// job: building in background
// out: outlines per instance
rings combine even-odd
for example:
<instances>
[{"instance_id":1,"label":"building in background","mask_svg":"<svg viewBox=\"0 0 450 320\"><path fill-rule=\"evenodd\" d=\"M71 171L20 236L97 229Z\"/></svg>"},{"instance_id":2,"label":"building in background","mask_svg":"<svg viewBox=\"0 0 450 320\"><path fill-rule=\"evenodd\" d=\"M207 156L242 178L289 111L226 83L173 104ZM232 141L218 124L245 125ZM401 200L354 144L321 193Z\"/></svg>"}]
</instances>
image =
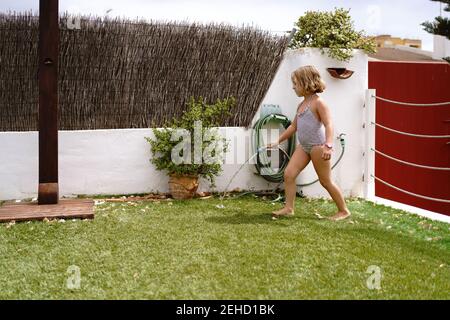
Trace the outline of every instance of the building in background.
<instances>
[{"instance_id":1,"label":"building in background","mask_svg":"<svg viewBox=\"0 0 450 320\"><path fill-rule=\"evenodd\" d=\"M420 49L422 48L422 41L418 39L404 39L397 37L393 37L390 35L381 35L374 37L375 40L378 48L383 48L397 46L405 46Z\"/></svg>"},{"instance_id":2,"label":"building in background","mask_svg":"<svg viewBox=\"0 0 450 320\"><path fill-rule=\"evenodd\" d=\"M450 52L448 41L445 37L439 36L435 36L434 43L434 50L432 51L422 50L422 41L415 39L404 39L397 37L393 37L390 35L381 35L373 37L377 44L377 52L373 54L369 54L369 60L374 61L414 61L443 62L442 58L449 56Z\"/></svg>"}]
</instances>

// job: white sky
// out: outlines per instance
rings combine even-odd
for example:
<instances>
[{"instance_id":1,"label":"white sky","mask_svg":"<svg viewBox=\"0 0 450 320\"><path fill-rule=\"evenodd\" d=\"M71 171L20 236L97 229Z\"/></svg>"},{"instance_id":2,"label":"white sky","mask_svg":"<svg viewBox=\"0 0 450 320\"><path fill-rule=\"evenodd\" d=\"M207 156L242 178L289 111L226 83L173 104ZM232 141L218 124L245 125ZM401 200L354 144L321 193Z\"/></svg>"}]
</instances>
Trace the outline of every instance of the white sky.
<instances>
[{"instance_id":1,"label":"white sky","mask_svg":"<svg viewBox=\"0 0 450 320\"><path fill-rule=\"evenodd\" d=\"M376 0L368 1L346 0L272 0L268 1L260 0L193 0L189 1L173 0L60 0L60 12L83 13L104 16L107 10L113 9L107 15L112 17L116 16L134 18L140 17L149 20L213 22L223 22L234 25L252 25L265 30L278 31L291 30L296 20L307 10L332 10L336 7L351 9L350 13L357 29L364 29L368 35L389 34L406 38L422 39L423 49L433 51L433 36L424 31L420 25L424 21L432 21L440 12L440 4L429 0ZM17 11L33 11L37 13L39 0L0 0L0 12ZM443 13L446 17L449 13Z\"/></svg>"}]
</instances>

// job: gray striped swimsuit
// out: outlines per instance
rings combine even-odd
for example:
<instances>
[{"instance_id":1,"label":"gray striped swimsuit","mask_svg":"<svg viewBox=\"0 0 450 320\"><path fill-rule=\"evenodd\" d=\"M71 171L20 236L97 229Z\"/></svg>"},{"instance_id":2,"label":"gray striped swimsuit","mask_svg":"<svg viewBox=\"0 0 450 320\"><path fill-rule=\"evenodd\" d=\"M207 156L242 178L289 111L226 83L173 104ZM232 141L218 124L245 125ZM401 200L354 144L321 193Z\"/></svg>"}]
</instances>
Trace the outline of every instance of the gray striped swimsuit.
<instances>
[{"instance_id":1,"label":"gray striped swimsuit","mask_svg":"<svg viewBox=\"0 0 450 320\"><path fill-rule=\"evenodd\" d=\"M325 133L325 129L322 123L320 122L309 108L308 105L305 110L301 113L297 113L297 137L300 144L304 151L308 154L310 154L313 146L321 145L325 144L326 140Z\"/></svg>"}]
</instances>

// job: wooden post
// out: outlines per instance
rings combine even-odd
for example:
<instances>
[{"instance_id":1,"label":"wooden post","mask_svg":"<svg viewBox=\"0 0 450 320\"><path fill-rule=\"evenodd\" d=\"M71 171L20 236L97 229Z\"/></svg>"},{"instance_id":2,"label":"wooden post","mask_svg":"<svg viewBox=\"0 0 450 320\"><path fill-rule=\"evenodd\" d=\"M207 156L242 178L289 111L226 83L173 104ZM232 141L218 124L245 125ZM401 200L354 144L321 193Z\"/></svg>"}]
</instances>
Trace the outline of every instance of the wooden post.
<instances>
[{"instance_id":1,"label":"wooden post","mask_svg":"<svg viewBox=\"0 0 450 320\"><path fill-rule=\"evenodd\" d=\"M59 43L59 27L58 0L40 0L39 5L39 126L39 179L38 204L57 204L59 196L58 187L58 101L57 90Z\"/></svg>"},{"instance_id":2,"label":"wooden post","mask_svg":"<svg viewBox=\"0 0 450 320\"><path fill-rule=\"evenodd\" d=\"M365 158L364 186L364 199L372 201L375 199L375 179L371 176L375 174L375 152L371 150L375 148L375 125L371 124L376 121L375 117L376 113L375 111L376 105L376 89L369 89L366 91L365 104L365 122L364 126L365 130L365 148L364 152Z\"/></svg>"}]
</instances>

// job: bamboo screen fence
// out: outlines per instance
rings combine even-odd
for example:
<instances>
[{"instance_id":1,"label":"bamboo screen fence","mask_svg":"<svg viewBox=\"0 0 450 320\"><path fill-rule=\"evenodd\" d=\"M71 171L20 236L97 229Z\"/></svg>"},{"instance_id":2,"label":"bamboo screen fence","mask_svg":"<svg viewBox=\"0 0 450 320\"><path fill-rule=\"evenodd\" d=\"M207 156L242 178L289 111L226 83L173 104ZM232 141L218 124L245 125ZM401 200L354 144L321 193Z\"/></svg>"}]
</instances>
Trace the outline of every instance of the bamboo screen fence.
<instances>
[{"instance_id":1,"label":"bamboo screen fence","mask_svg":"<svg viewBox=\"0 0 450 320\"><path fill-rule=\"evenodd\" d=\"M134 21L93 17L76 17L64 15L60 17L60 47L58 87L59 93L59 125L61 130L107 129L126 128L144 128L162 125L165 121L180 115L190 97L203 97L210 103L228 97L236 97L236 105L232 115L224 120L223 126L248 126L259 106L276 72L288 43L288 37L276 36L267 32L248 27L237 28L232 26L212 24L207 25ZM0 131L28 131L37 129L38 109L38 16L30 14L0 14ZM80 21L79 27L72 23Z\"/></svg>"}]
</instances>

